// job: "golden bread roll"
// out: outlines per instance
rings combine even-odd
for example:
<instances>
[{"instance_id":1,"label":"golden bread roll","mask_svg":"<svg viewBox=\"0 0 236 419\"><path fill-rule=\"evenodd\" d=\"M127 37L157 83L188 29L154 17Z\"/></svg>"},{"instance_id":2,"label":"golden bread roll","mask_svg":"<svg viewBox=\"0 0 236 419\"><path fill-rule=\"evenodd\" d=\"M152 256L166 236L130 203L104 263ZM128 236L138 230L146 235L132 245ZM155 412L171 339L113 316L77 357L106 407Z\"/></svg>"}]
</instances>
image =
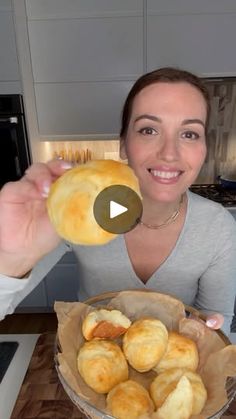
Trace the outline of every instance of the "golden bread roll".
<instances>
[{"instance_id":1,"label":"golden bread roll","mask_svg":"<svg viewBox=\"0 0 236 419\"><path fill-rule=\"evenodd\" d=\"M111 160L94 160L82 165L74 167L66 172L52 184L47 201L47 208L49 217L53 225L59 236L75 244L90 245L95 245L104 244L115 238L116 234L110 233L102 229L97 223L94 216L93 209L94 203L99 193L104 189L113 185L124 185L131 188L140 196L138 181L132 169L127 165L117 161Z\"/></svg>"},{"instance_id":2,"label":"golden bread roll","mask_svg":"<svg viewBox=\"0 0 236 419\"><path fill-rule=\"evenodd\" d=\"M140 372L148 371L156 365L162 357L167 347L168 337L168 332L166 327L160 320L153 318L144 318L136 321L131 325L125 334L123 340L123 351L130 365L135 369Z\"/></svg>"},{"instance_id":3,"label":"golden bread roll","mask_svg":"<svg viewBox=\"0 0 236 419\"><path fill-rule=\"evenodd\" d=\"M200 375L195 372L191 371L186 371L184 374L189 380L191 384L193 392L193 406L192 415L196 415L200 414L206 402L207 398L207 392L203 382L200 376Z\"/></svg>"},{"instance_id":4,"label":"golden bread roll","mask_svg":"<svg viewBox=\"0 0 236 419\"><path fill-rule=\"evenodd\" d=\"M107 399L107 408L109 413L113 416L118 419L134 419L138 418L143 415L151 415L154 409L154 406L152 401L147 390L140 384L132 380L128 380L119 384L112 389L108 394Z\"/></svg>"},{"instance_id":5,"label":"golden bread roll","mask_svg":"<svg viewBox=\"0 0 236 419\"><path fill-rule=\"evenodd\" d=\"M89 313L85 318L82 324L82 332L85 339L88 340L95 338L99 339L100 338L114 339L121 335L125 333L130 326L131 322L127 317L118 310L97 309Z\"/></svg>"},{"instance_id":6,"label":"golden bread roll","mask_svg":"<svg viewBox=\"0 0 236 419\"><path fill-rule=\"evenodd\" d=\"M207 397L207 393L204 385L200 375L195 372L179 368L174 368L165 371L159 374L153 381L150 386L150 394L155 404L156 408L161 407L169 395L176 387L180 379L183 375L188 378L192 387L193 394L193 398L192 415L199 415L204 407Z\"/></svg>"},{"instance_id":7,"label":"golden bread roll","mask_svg":"<svg viewBox=\"0 0 236 419\"><path fill-rule=\"evenodd\" d=\"M155 415L155 419L188 419L192 416L193 394L192 387L187 377L182 376L178 382L176 387L168 396L160 408L159 407Z\"/></svg>"},{"instance_id":8,"label":"golden bread roll","mask_svg":"<svg viewBox=\"0 0 236 419\"><path fill-rule=\"evenodd\" d=\"M83 344L79 351L77 359L77 364L79 372L88 386L98 393L107 393L117 384L128 379L128 365L120 347L115 342L104 340L92 340Z\"/></svg>"},{"instance_id":9,"label":"golden bread roll","mask_svg":"<svg viewBox=\"0 0 236 419\"><path fill-rule=\"evenodd\" d=\"M194 371L198 368L199 359L198 350L195 342L191 339L187 337L176 332L169 332L168 342L166 351L159 363L153 369L158 373L159 373L167 369L174 368L185 368Z\"/></svg>"}]
</instances>

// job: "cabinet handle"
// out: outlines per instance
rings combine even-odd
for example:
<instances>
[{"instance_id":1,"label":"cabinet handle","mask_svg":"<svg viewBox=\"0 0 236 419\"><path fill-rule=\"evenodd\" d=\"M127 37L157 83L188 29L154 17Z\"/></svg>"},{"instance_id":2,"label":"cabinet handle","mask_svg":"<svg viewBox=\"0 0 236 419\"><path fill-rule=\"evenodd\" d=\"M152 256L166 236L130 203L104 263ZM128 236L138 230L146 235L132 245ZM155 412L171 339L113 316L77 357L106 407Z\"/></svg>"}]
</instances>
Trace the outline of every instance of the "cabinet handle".
<instances>
[{"instance_id":1,"label":"cabinet handle","mask_svg":"<svg viewBox=\"0 0 236 419\"><path fill-rule=\"evenodd\" d=\"M18 156L15 156L15 167L17 175L17 176L21 177L22 175L20 165Z\"/></svg>"},{"instance_id":2,"label":"cabinet handle","mask_svg":"<svg viewBox=\"0 0 236 419\"><path fill-rule=\"evenodd\" d=\"M18 118L16 117L11 117L7 118L0 118L0 122L9 122L13 124L13 123L16 124L18 123Z\"/></svg>"}]
</instances>

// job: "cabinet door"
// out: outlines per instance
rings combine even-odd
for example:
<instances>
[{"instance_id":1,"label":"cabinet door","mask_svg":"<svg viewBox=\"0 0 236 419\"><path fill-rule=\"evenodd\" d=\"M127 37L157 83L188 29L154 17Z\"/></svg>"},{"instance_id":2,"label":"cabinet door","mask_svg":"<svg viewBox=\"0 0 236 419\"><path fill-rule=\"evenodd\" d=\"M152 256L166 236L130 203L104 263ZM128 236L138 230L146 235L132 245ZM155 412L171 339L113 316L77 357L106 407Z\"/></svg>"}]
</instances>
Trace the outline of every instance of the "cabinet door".
<instances>
[{"instance_id":1,"label":"cabinet door","mask_svg":"<svg viewBox=\"0 0 236 419\"><path fill-rule=\"evenodd\" d=\"M40 21L29 21L28 26L33 73L35 83L52 83L59 82L68 83L86 81L106 81L114 79L121 79L129 77L134 77L142 71L142 17L111 17L109 18L65 19L58 20L56 19Z\"/></svg>"},{"instance_id":2,"label":"cabinet door","mask_svg":"<svg viewBox=\"0 0 236 419\"><path fill-rule=\"evenodd\" d=\"M79 293L79 286L78 269L76 264L57 264L48 274L45 279L47 293L48 305L49 307L53 307L56 300L67 301L77 301Z\"/></svg>"},{"instance_id":3,"label":"cabinet door","mask_svg":"<svg viewBox=\"0 0 236 419\"><path fill-rule=\"evenodd\" d=\"M36 106L40 134L44 136L57 135L77 135L118 134L121 108L130 87L135 79L141 74L143 66L142 59L142 29L141 18L127 18L89 19L50 21L33 21L29 23L29 34L34 80Z\"/></svg>"},{"instance_id":4,"label":"cabinet door","mask_svg":"<svg viewBox=\"0 0 236 419\"><path fill-rule=\"evenodd\" d=\"M171 15L198 14L211 14L218 13L216 14L229 13L236 13L236 4L235 0L197 0L174 0L147 0L147 7L149 15L157 14L160 15L173 14ZM33 1L39 1L35 0Z\"/></svg>"},{"instance_id":5,"label":"cabinet door","mask_svg":"<svg viewBox=\"0 0 236 419\"><path fill-rule=\"evenodd\" d=\"M236 209L230 209L229 211L236 221Z\"/></svg>"},{"instance_id":6,"label":"cabinet door","mask_svg":"<svg viewBox=\"0 0 236 419\"><path fill-rule=\"evenodd\" d=\"M41 281L36 288L34 288L32 292L26 297L22 301L17 307L15 311L18 312L42 312L47 311L47 304L48 306L45 285L45 281Z\"/></svg>"},{"instance_id":7,"label":"cabinet door","mask_svg":"<svg viewBox=\"0 0 236 419\"><path fill-rule=\"evenodd\" d=\"M236 2L229 1L223 2L209 0L197 2L180 0L173 2L156 2L149 0L148 5L147 28L147 64L148 70L152 70L156 68L169 65L187 69L203 76L236 76L236 55L234 55L236 34Z\"/></svg>"},{"instance_id":8,"label":"cabinet door","mask_svg":"<svg viewBox=\"0 0 236 419\"><path fill-rule=\"evenodd\" d=\"M121 109L126 96L133 82L129 81L117 81L112 82L94 82L66 83L38 84L35 86L37 110L39 129L40 134L46 137L52 135L62 135L67 136L84 134L82 135L93 136L105 134L117 134L119 131Z\"/></svg>"},{"instance_id":9,"label":"cabinet door","mask_svg":"<svg viewBox=\"0 0 236 419\"><path fill-rule=\"evenodd\" d=\"M90 137L94 138L98 135L117 136L119 129L120 116L122 105L130 87L134 81L143 71L143 0L123 0L119 2L104 0L75 1L57 0L42 1L27 0L26 5L28 33L39 133L42 139L57 136Z\"/></svg>"},{"instance_id":10,"label":"cabinet door","mask_svg":"<svg viewBox=\"0 0 236 419\"><path fill-rule=\"evenodd\" d=\"M21 93L21 89L20 76L17 53L16 46L15 33L13 19L13 13L11 9L11 4L10 0L6 1L1 1L0 8L0 63L1 61L0 70L0 94Z\"/></svg>"},{"instance_id":11,"label":"cabinet door","mask_svg":"<svg viewBox=\"0 0 236 419\"><path fill-rule=\"evenodd\" d=\"M34 19L57 18L71 18L84 18L94 16L98 16L125 15L137 13L142 14L143 8L143 0L75 0L25 0L27 11L29 18Z\"/></svg>"}]
</instances>

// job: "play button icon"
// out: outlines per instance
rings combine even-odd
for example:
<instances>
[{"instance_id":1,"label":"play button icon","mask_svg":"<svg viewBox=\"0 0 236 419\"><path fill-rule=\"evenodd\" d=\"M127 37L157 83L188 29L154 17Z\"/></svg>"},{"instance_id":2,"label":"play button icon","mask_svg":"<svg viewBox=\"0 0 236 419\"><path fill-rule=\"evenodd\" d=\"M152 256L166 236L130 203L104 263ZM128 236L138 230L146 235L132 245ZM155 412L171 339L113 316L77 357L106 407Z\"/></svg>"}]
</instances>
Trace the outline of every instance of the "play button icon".
<instances>
[{"instance_id":1,"label":"play button icon","mask_svg":"<svg viewBox=\"0 0 236 419\"><path fill-rule=\"evenodd\" d=\"M109 232L115 234L122 234L131 230L137 225L142 214L142 202L138 194L132 189L124 185L113 185L106 188L99 193L95 200L93 209L95 220L100 226L100 227Z\"/></svg>"},{"instance_id":2,"label":"play button icon","mask_svg":"<svg viewBox=\"0 0 236 419\"><path fill-rule=\"evenodd\" d=\"M117 203L118 202L110 201L110 218L114 218L118 216L127 211L128 211L128 208L124 207L124 206Z\"/></svg>"}]
</instances>

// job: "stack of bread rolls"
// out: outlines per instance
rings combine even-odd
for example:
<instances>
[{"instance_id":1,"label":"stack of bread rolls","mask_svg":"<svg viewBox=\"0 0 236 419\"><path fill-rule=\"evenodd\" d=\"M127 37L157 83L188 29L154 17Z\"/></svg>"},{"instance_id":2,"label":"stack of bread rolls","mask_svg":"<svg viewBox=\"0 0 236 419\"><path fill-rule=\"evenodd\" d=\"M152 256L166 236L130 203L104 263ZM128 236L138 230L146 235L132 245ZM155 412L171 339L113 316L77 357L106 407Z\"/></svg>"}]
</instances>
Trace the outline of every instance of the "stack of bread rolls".
<instances>
[{"instance_id":1,"label":"stack of bread rolls","mask_svg":"<svg viewBox=\"0 0 236 419\"><path fill-rule=\"evenodd\" d=\"M118 310L98 308L91 311L85 318L82 325L82 333L86 340L78 352L77 362L78 370L86 384L98 393L106 395L107 412L117 419L136 419L140 418L167 419L188 419L193 415L200 414L205 404L207 397L207 393L200 375L196 372L199 361L198 349L194 341L176 331L168 331L165 325L158 319L151 317L140 318L132 323L127 317ZM146 388L129 376L132 369L142 374L152 371L153 377L150 386Z\"/></svg>"}]
</instances>

